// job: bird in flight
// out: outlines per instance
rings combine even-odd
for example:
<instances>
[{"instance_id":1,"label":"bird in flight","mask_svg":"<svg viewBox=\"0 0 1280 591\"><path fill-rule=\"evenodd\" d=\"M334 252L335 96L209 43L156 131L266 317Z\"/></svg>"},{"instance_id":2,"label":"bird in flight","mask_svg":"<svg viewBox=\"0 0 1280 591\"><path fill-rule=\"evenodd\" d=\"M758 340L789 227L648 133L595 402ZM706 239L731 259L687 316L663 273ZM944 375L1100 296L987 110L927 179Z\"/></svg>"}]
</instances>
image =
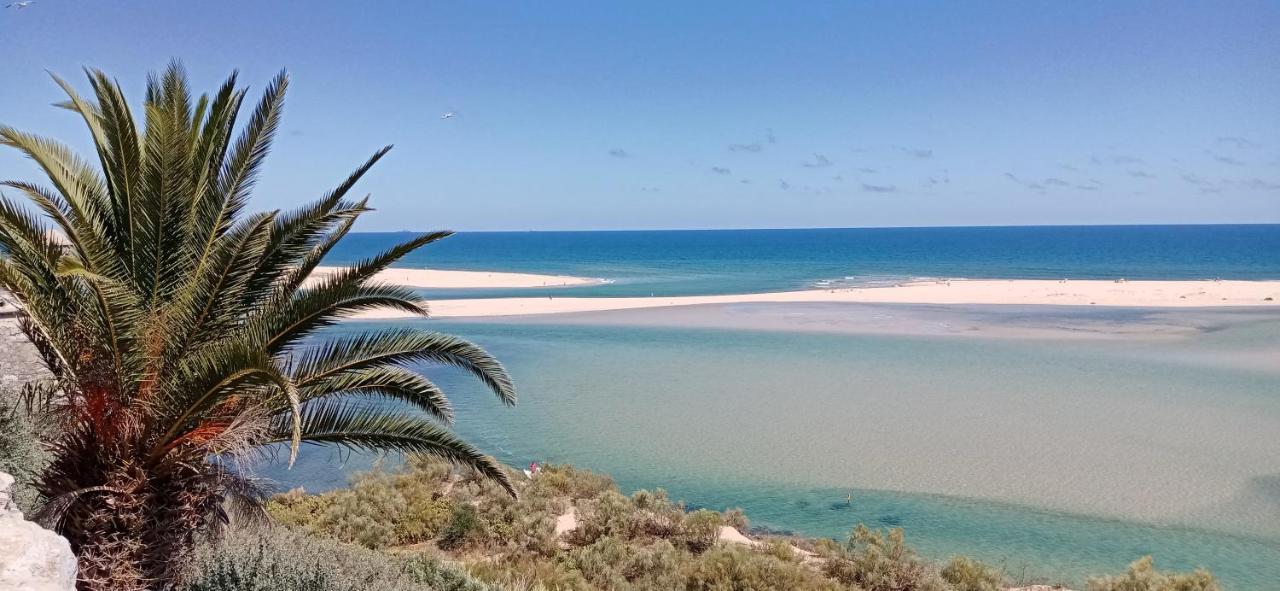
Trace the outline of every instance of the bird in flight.
<instances>
[{"instance_id":1,"label":"bird in flight","mask_svg":"<svg viewBox=\"0 0 1280 591\"><path fill-rule=\"evenodd\" d=\"M451 119L455 117L456 113L451 111L449 112L443 113L440 117L440 119L445 120Z\"/></svg>"},{"instance_id":2,"label":"bird in flight","mask_svg":"<svg viewBox=\"0 0 1280 591\"><path fill-rule=\"evenodd\" d=\"M19 10L25 9L35 2L37 0L22 0L24 1L14 2L6 5L6 8L15 8Z\"/></svg>"}]
</instances>

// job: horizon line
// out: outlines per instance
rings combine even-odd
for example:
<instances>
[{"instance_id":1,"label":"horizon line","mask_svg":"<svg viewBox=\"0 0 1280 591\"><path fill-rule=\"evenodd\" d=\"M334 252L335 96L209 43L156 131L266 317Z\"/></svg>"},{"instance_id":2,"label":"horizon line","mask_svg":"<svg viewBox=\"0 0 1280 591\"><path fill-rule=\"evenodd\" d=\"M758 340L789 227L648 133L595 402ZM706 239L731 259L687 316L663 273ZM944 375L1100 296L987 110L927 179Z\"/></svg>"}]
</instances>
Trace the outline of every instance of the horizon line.
<instances>
[{"instance_id":1,"label":"horizon line","mask_svg":"<svg viewBox=\"0 0 1280 591\"><path fill-rule=\"evenodd\" d=\"M664 232L714 232L824 230L882 230L905 229L997 229L1020 228L1069 228L1184 227L1245 226L1280 226L1280 221L1274 222L1185 223L1127 223L1105 224L1016 224L885 226L819 226L763 227L701 228L693 227L667 228L625 228L547 229L501 230L448 230L458 234L511 233L549 233ZM402 229L398 230L381 230L353 231L352 234L382 234L423 233L441 230L419 230Z\"/></svg>"}]
</instances>

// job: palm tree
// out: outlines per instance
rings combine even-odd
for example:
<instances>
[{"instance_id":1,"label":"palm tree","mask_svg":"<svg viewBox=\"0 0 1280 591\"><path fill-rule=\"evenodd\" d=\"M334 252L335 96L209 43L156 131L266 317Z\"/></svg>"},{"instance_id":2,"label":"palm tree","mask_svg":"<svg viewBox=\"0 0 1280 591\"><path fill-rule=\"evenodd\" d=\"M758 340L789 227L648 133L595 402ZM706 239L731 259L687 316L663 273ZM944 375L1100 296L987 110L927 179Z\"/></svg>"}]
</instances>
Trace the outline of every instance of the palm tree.
<instances>
[{"instance_id":1,"label":"palm tree","mask_svg":"<svg viewBox=\"0 0 1280 591\"><path fill-rule=\"evenodd\" d=\"M450 235L446 232L424 234L316 282L306 278L367 209L366 199L350 200L347 192L390 148L382 148L320 200L294 211L247 214L248 199L278 125L288 80L282 71L268 86L246 123L236 127L244 92L232 74L214 94L192 99L183 68L176 63L148 80L141 121L136 120L118 83L99 71L87 71L94 98L84 99L67 83L54 76L69 98L61 106L82 116L96 149L96 167L55 141L0 125L0 142L31 158L48 178L48 185L9 180L3 184L23 195L38 214L0 195L0 285L20 303L22 328L40 352L58 390L50 405L60 429L50 445L54 458L37 485L63 534L79 554L81 589L133 590L163 588L173 582L196 537L226 521L228 507L260 504L263 494L237 466L268 449L288 450L291 465L303 442L359 449L432 454L471 468L514 492L501 465L447 430L453 412L443 391L407 365L439 362L468 370L507 404L515 404L515 390L504 368L480 347L455 337L412 328L380 329L325 339L320 331L353 312L386 306L426 316L425 302L410 289L373 282L374 275L414 250Z\"/></svg>"}]
</instances>

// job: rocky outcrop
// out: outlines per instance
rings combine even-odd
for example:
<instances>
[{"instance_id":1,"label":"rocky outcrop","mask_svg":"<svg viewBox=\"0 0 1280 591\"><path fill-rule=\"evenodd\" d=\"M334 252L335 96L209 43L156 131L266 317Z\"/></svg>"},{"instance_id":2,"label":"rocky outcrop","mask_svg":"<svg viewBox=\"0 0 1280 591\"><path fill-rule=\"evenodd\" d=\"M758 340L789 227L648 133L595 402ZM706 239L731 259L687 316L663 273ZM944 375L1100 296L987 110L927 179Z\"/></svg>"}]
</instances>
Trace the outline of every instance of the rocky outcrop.
<instances>
[{"instance_id":1,"label":"rocky outcrop","mask_svg":"<svg viewBox=\"0 0 1280 591\"><path fill-rule=\"evenodd\" d=\"M11 490L14 480L10 475L0 472L0 590L49 591L74 591L77 568L76 559L67 540L25 519L12 499Z\"/></svg>"}]
</instances>

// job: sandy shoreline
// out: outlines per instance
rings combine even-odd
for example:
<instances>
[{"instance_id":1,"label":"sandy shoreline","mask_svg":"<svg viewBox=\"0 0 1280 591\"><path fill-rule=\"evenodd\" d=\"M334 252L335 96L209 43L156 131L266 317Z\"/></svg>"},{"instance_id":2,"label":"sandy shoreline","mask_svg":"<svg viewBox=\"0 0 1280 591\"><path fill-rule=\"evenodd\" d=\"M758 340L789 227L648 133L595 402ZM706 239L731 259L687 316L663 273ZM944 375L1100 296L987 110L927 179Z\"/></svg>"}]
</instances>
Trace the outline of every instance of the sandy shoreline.
<instances>
[{"instance_id":1,"label":"sandy shoreline","mask_svg":"<svg viewBox=\"0 0 1280 591\"><path fill-rule=\"evenodd\" d=\"M586 278L573 276L499 272L422 269L390 268L375 275L375 281L410 287L449 289L516 288L558 287L593 285L604 283L601 279ZM322 266L315 269L308 281L313 282L342 269L341 267Z\"/></svg>"},{"instance_id":2,"label":"sandy shoreline","mask_svg":"<svg viewBox=\"0 0 1280 591\"><path fill-rule=\"evenodd\" d=\"M954 280L947 282L918 282L889 287L850 288L833 290L820 289L771 293L704 296L587 298L581 297L529 297L431 301L430 310L433 317L486 317L552 314L711 304L827 302L956 305L981 305L994 304L1168 308L1271 306L1280 307L1280 281L1132 281L1120 283L1103 280L1058 281L1054 280ZM391 310L376 310L356 315L356 319L388 319L409 317L403 313Z\"/></svg>"}]
</instances>

